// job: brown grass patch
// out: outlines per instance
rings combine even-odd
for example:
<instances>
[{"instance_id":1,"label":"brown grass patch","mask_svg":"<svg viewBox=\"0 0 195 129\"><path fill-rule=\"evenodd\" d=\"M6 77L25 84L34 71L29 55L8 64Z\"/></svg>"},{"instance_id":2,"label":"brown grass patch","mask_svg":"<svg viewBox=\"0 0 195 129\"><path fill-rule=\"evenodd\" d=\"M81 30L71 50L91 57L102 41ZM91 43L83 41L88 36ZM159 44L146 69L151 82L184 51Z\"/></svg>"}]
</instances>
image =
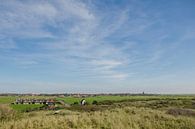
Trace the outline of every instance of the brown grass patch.
<instances>
[{"instance_id":1,"label":"brown grass patch","mask_svg":"<svg viewBox=\"0 0 195 129\"><path fill-rule=\"evenodd\" d=\"M187 109L170 109L167 111L167 115L168 114L176 116L180 115L187 116L194 116L195 118L195 111Z\"/></svg>"}]
</instances>

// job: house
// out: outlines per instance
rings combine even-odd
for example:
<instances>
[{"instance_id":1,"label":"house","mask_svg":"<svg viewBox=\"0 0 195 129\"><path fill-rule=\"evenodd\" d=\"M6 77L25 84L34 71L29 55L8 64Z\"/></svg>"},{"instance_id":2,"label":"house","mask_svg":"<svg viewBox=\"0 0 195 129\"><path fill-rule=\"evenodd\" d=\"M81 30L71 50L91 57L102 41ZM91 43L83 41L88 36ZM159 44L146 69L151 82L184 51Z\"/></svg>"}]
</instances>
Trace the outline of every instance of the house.
<instances>
[{"instance_id":1,"label":"house","mask_svg":"<svg viewBox=\"0 0 195 129\"><path fill-rule=\"evenodd\" d=\"M23 99L19 98L21 99L16 99L15 103L13 104L40 104L51 105L55 105L55 100L53 99Z\"/></svg>"}]
</instances>

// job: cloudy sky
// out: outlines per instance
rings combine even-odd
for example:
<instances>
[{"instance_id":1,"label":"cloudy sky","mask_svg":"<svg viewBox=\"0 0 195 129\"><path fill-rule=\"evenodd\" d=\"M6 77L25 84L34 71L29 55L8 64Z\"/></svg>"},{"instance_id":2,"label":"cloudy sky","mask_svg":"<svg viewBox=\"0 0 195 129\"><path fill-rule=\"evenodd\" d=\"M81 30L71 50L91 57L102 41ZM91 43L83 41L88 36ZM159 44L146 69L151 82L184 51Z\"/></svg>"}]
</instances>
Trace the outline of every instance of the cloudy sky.
<instances>
[{"instance_id":1,"label":"cloudy sky","mask_svg":"<svg viewBox=\"0 0 195 129\"><path fill-rule=\"evenodd\" d=\"M37 93L56 93L73 92L90 93L113 92L125 92L136 93L144 91L148 93L195 93L195 0L101 0L0 0L0 92Z\"/></svg>"}]
</instances>

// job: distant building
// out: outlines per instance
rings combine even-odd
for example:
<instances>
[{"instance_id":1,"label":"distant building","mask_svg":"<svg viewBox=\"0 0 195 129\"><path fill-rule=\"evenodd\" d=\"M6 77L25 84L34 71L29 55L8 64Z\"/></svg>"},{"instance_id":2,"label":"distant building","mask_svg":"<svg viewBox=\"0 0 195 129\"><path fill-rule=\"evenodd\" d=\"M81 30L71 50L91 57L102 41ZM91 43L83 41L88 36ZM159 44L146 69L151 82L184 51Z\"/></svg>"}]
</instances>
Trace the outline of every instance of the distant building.
<instances>
[{"instance_id":1,"label":"distant building","mask_svg":"<svg viewBox=\"0 0 195 129\"><path fill-rule=\"evenodd\" d=\"M15 103L13 104L42 104L51 105L55 105L55 100L53 99L16 99Z\"/></svg>"}]
</instances>

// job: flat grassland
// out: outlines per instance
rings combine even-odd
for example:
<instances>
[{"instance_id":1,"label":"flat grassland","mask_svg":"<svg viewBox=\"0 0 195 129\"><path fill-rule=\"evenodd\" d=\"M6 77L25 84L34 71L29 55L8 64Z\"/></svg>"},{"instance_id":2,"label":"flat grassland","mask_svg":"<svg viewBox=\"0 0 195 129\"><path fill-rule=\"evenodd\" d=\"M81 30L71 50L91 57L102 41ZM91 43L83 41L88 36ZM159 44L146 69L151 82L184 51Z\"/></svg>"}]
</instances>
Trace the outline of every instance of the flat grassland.
<instances>
[{"instance_id":1,"label":"flat grassland","mask_svg":"<svg viewBox=\"0 0 195 129\"><path fill-rule=\"evenodd\" d=\"M14 102L17 97L15 96L0 96L0 104L8 104Z\"/></svg>"},{"instance_id":2,"label":"flat grassland","mask_svg":"<svg viewBox=\"0 0 195 129\"><path fill-rule=\"evenodd\" d=\"M117 96L111 95L112 96L108 95L103 95L105 96L98 96L90 97L86 97L85 100L90 104L94 101L100 102L107 101L116 101L114 102L121 101L126 101L124 100L131 101L141 101L158 100L179 100L179 99L183 100L187 100L195 98L195 96L188 95L184 96L178 95L148 95L150 96L144 95L138 95L128 96L130 95L125 96L115 95ZM82 98L72 97L63 97L61 98L56 98L57 100L61 100L69 104L74 104L75 102L79 102L83 99Z\"/></svg>"},{"instance_id":3,"label":"flat grassland","mask_svg":"<svg viewBox=\"0 0 195 129\"><path fill-rule=\"evenodd\" d=\"M20 104L16 105L10 105L11 108L18 111L24 111L37 109L43 107L43 105L41 104L29 104L21 105L23 104Z\"/></svg>"},{"instance_id":4,"label":"flat grassland","mask_svg":"<svg viewBox=\"0 0 195 129\"><path fill-rule=\"evenodd\" d=\"M37 110L30 112L25 112L28 108L35 109L39 109L42 105L10 105L18 96L12 97L14 96L0 97L0 129L72 129L70 128L77 129L195 129L195 95L148 95L118 96L120 95L113 96L109 96L105 95L105 96L86 97L87 105L83 106L78 104L82 98L68 97L55 97L56 100L63 101L68 107L62 104L56 104L60 107L56 110ZM34 96L40 98L50 98L54 96ZM24 97L29 98L29 95Z\"/></svg>"}]
</instances>

